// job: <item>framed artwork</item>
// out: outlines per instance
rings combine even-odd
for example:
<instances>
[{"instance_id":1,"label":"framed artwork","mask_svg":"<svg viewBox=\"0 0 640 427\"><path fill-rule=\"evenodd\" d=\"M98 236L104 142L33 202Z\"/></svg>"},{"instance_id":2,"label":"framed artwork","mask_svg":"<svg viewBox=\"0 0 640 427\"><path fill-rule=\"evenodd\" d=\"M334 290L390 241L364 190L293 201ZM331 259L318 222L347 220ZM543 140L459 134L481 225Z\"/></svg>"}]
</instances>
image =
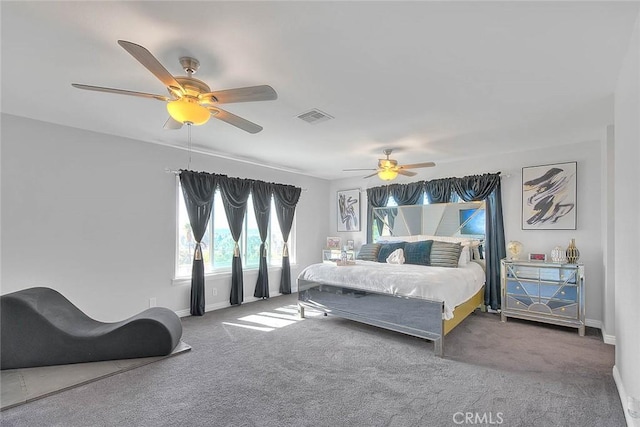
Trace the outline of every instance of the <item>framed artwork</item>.
<instances>
[{"instance_id":1,"label":"framed artwork","mask_svg":"<svg viewBox=\"0 0 640 427\"><path fill-rule=\"evenodd\" d=\"M543 261L543 262L547 260L547 257L545 253L529 253L529 261Z\"/></svg>"},{"instance_id":2,"label":"framed artwork","mask_svg":"<svg viewBox=\"0 0 640 427\"><path fill-rule=\"evenodd\" d=\"M347 242L346 246L348 250L354 250L354 240L347 240Z\"/></svg>"},{"instance_id":3,"label":"framed artwork","mask_svg":"<svg viewBox=\"0 0 640 427\"><path fill-rule=\"evenodd\" d=\"M576 182L577 174L577 162L569 162L555 164L522 168L522 230L575 230L577 225L577 186Z\"/></svg>"},{"instance_id":4,"label":"framed artwork","mask_svg":"<svg viewBox=\"0 0 640 427\"><path fill-rule=\"evenodd\" d=\"M337 213L338 217L337 224L337 231L339 232L360 231L360 189L354 189L352 190L337 191Z\"/></svg>"},{"instance_id":5,"label":"framed artwork","mask_svg":"<svg viewBox=\"0 0 640 427\"><path fill-rule=\"evenodd\" d=\"M341 249L341 238L339 237L327 237L326 244L326 248L331 249Z\"/></svg>"}]
</instances>

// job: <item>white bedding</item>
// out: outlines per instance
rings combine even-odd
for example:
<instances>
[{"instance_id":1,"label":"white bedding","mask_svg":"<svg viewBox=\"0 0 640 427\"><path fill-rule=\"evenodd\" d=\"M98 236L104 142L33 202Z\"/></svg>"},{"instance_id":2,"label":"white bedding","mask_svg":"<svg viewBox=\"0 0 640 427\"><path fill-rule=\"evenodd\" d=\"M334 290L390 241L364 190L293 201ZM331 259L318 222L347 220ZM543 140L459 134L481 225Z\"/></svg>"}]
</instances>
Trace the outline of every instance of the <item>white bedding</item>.
<instances>
[{"instance_id":1,"label":"white bedding","mask_svg":"<svg viewBox=\"0 0 640 427\"><path fill-rule=\"evenodd\" d=\"M355 265L343 266L327 263L316 264L306 267L297 278L327 284L396 295L435 300L444 302L444 309L443 318L447 320L453 318L453 311L456 306L466 301L477 292L485 282L485 273L481 266L475 262L471 262L462 267L454 268L436 267L407 264L400 265L357 260Z\"/></svg>"}]
</instances>

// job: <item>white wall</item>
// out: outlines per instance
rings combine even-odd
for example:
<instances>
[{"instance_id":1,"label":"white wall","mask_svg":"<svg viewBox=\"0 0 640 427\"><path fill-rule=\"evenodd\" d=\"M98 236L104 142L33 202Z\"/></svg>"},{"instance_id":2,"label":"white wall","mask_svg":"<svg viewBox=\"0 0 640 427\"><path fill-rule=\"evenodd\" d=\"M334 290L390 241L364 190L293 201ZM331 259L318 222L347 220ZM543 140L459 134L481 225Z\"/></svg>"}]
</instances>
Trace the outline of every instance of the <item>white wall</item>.
<instances>
[{"instance_id":1,"label":"white wall","mask_svg":"<svg viewBox=\"0 0 640 427\"><path fill-rule=\"evenodd\" d=\"M615 136L614 125L609 125L606 130L603 140L601 155L602 161L602 202L601 207L602 221L603 267L604 271L603 290L603 305L605 309L602 332L606 343L615 344L615 238L615 166L614 162L615 156Z\"/></svg>"},{"instance_id":2,"label":"white wall","mask_svg":"<svg viewBox=\"0 0 640 427\"><path fill-rule=\"evenodd\" d=\"M640 180L638 176L640 167L640 16L639 14L628 51L617 84L615 96L615 265L615 289L616 355L614 375L627 417L627 395L640 400L640 335L638 328L640 317L638 306L640 299L640 264L637 257L640 234L639 216L640 208ZM628 424L640 426L640 419L627 418Z\"/></svg>"},{"instance_id":3,"label":"white wall","mask_svg":"<svg viewBox=\"0 0 640 427\"><path fill-rule=\"evenodd\" d=\"M178 311L189 310L190 286L173 284L176 229L176 193L175 176L163 170L186 168L188 156L186 151L128 139L70 128L2 114L1 220L2 254L1 290L3 294L34 286L49 286L59 291L92 317L104 321L120 320L148 308L150 298L157 298L157 304ZM297 210L297 265L292 266L292 278L296 277L302 267L320 260L329 218L316 212L325 212L329 185L328 181L193 153L191 169L294 185L304 188ZM208 308L229 306L230 274L207 279L205 300ZM245 302L253 300L257 269L244 274ZM270 274L270 295L278 295L280 269L276 268ZM214 286L218 291L215 299L211 293Z\"/></svg>"},{"instance_id":4,"label":"white wall","mask_svg":"<svg viewBox=\"0 0 640 427\"><path fill-rule=\"evenodd\" d=\"M476 174L501 172L504 176L502 183L503 210L506 241L517 240L524 244L523 252L543 252L549 255L552 250L557 244L565 248L573 237L581 253L580 261L585 264L586 286L586 316L589 326L601 327L604 311L602 303L604 273L603 269L601 196L601 140L567 145L559 145L552 149L544 149L515 153L505 153L500 156L485 157L479 156L472 160L438 164L435 168L423 169L414 177L393 181L402 183L448 177L459 177ZM535 231L521 229L521 185L522 167L564 162L577 161L578 175L577 182L578 200L577 213L578 223L577 230ZM351 188L367 188L382 185L382 181L376 178L364 180L360 178L331 181L329 200L331 221L329 234L336 234L337 226L336 203L336 191ZM366 191L362 195L362 231L358 233L337 233L344 239L354 239L357 245L366 239ZM429 159L415 159L417 162Z\"/></svg>"}]
</instances>

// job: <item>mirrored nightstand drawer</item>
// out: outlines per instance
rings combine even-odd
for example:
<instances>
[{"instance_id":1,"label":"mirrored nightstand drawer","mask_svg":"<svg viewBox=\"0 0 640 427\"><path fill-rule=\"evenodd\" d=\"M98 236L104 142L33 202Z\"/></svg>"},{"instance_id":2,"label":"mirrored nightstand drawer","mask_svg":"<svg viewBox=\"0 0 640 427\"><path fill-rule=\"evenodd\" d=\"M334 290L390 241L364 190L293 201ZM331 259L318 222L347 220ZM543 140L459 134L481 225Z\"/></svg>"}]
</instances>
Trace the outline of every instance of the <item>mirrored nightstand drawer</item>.
<instances>
[{"instance_id":1,"label":"mirrored nightstand drawer","mask_svg":"<svg viewBox=\"0 0 640 427\"><path fill-rule=\"evenodd\" d=\"M506 303L507 308L512 309L521 310L525 311L528 310L529 306L533 304L533 300L529 297L523 296L508 295Z\"/></svg>"},{"instance_id":2,"label":"mirrored nightstand drawer","mask_svg":"<svg viewBox=\"0 0 640 427\"><path fill-rule=\"evenodd\" d=\"M546 284L540 284L540 297L545 298L556 299L577 302L577 287L573 286L552 285Z\"/></svg>"},{"instance_id":3,"label":"mirrored nightstand drawer","mask_svg":"<svg viewBox=\"0 0 640 427\"><path fill-rule=\"evenodd\" d=\"M511 280L507 282L507 293L517 295L536 295L537 297L538 291L538 287L537 283L530 283L526 282L514 281Z\"/></svg>"}]
</instances>

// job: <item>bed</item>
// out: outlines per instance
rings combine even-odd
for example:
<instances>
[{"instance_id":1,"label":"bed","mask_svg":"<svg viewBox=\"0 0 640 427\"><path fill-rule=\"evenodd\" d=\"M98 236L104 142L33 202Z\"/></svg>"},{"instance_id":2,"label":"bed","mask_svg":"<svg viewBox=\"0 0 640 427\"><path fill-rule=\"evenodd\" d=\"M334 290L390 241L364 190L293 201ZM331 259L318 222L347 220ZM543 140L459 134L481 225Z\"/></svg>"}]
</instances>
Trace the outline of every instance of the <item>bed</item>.
<instances>
[{"instance_id":1,"label":"bed","mask_svg":"<svg viewBox=\"0 0 640 427\"><path fill-rule=\"evenodd\" d=\"M340 266L335 263L314 264L303 270L298 277L298 301L300 316L304 318L305 307L321 310L325 313L426 339L434 342L434 353L439 356L444 356L444 336L479 306L483 305L484 295L485 272L481 262L470 261L456 268L452 268L405 264L398 265L379 262L358 260L354 263Z\"/></svg>"}]
</instances>

